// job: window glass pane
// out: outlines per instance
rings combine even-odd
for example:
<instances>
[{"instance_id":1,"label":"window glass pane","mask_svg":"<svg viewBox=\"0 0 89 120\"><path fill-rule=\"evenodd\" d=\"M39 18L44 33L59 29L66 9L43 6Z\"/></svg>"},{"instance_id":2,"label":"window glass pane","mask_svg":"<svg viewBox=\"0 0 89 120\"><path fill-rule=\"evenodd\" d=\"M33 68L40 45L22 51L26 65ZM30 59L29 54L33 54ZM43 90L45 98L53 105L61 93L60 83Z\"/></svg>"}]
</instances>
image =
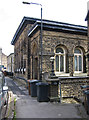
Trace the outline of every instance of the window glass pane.
<instances>
[{"instance_id":1,"label":"window glass pane","mask_svg":"<svg viewBox=\"0 0 89 120\"><path fill-rule=\"evenodd\" d=\"M60 72L64 71L64 56L62 54L60 57Z\"/></svg>"},{"instance_id":2,"label":"window glass pane","mask_svg":"<svg viewBox=\"0 0 89 120\"><path fill-rule=\"evenodd\" d=\"M74 53L81 54L81 51L79 49L75 49Z\"/></svg>"},{"instance_id":3,"label":"window glass pane","mask_svg":"<svg viewBox=\"0 0 89 120\"><path fill-rule=\"evenodd\" d=\"M77 57L76 55L74 60L75 64L75 71L77 71Z\"/></svg>"},{"instance_id":4,"label":"window glass pane","mask_svg":"<svg viewBox=\"0 0 89 120\"><path fill-rule=\"evenodd\" d=\"M56 56L56 71L59 71L59 56Z\"/></svg>"},{"instance_id":5,"label":"window glass pane","mask_svg":"<svg viewBox=\"0 0 89 120\"><path fill-rule=\"evenodd\" d=\"M79 58L79 71L82 71L82 59L80 55Z\"/></svg>"},{"instance_id":6,"label":"window glass pane","mask_svg":"<svg viewBox=\"0 0 89 120\"><path fill-rule=\"evenodd\" d=\"M64 53L62 48L57 48L56 51L56 53Z\"/></svg>"}]
</instances>

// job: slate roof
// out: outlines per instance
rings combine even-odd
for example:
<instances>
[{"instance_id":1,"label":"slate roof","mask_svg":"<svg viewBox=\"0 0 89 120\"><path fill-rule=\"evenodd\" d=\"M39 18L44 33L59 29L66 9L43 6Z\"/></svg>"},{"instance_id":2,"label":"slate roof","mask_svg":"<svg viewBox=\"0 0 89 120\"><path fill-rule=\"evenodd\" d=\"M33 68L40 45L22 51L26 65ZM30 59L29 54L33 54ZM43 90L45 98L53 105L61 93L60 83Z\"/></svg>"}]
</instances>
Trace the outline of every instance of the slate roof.
<instances>
[{"instance_id":1,"label":"slate roof","mask_svg":"<svg viewBox=\"0 0 89 120\"><path fill-rule=\"evenodd\" d=\"M48 21L43 21L43 27L44 31L46 28L46 30L55 31L60 31L68 33L66 32L70 33L75 34L87 35L87 27L78 25L69 24L67 23L57 22L51 21L53 22L50 21L46 22ZM34 32L37 28L41 26L41 21L36 21L32 27L30 29L28 33L28 37L29 36L33 33L34 33Z\"/></svg>"},{"instance_id":2,"label":"slate roof","mask_svg":"<svg viewBox=\"0 0 89 120\"><path fill-rule=\"evenodd\" d=\"M54 21L48 20L42 20L43 26L44 31L46 28L46 30L55 31L69 32L73 34L73 33L76 34L74 33L79 34L87 35L87 27L85 26L77 25L66 23ZM40 28L41 24L41 20L36 18L24 17L21 22L13 38L11 42L12 45L16 44L15 43L18 39L18 38L24 29L26 25L30 23L30 24L34 24L33 25L29 30L28 32L28 36L29 36L33 34L36 29L37 31L37 28Z\"/></svg>"}]
</instances>

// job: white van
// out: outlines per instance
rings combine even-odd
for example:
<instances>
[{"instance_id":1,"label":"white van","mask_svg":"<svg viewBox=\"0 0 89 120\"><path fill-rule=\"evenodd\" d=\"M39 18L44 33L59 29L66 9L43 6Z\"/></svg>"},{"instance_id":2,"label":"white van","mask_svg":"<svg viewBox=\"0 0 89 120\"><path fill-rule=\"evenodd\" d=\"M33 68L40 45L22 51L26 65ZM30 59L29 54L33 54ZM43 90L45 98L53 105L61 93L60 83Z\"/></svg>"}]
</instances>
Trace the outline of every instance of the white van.
<instances>
[{"instance_id":1,"label":"white van","mask_svg":"<svg viewBox=\"0 0 89 120\"><path fill-rule=\"evenodd\" d=\"M2 118L1 114L2 108L3 110L4 105L7 105L8 99L8 88L6 84L5 78L3 72L0 71L0 120Z\"/></svg>"}]
</instances>

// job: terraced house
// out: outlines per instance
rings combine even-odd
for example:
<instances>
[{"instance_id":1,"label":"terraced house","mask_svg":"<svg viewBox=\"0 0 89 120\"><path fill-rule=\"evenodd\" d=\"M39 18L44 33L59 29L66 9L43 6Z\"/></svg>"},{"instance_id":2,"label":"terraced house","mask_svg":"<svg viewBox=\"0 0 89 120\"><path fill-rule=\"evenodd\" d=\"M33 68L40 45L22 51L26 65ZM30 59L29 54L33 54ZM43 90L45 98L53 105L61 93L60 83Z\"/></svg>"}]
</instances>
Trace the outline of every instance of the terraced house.
<instances>
[{"instance_id":1,"label":"terraced house","mask_svg":"<svg viewBox=\"0 0 89 120\"><path fill-rule=\"evenodd\" d=\"M87 37L87 27L83 26L70 24L66 23L59 22L48 20L43 20L42 43L42 75L44 76L45 73L49 73L51 70L51 66L50 57L54 57L54 71L56 76L85 76L89 75L89 63L87 54L88 52L88 45L89 43ZM41 45L40 36L41 20L39 19L27 17L24 17L21 22L12 40L11 44L14 45L15 64L14 67L15 75L21 77L23 77L27 79L40 79L41 65Z\"/></svg>"}]
</instances>

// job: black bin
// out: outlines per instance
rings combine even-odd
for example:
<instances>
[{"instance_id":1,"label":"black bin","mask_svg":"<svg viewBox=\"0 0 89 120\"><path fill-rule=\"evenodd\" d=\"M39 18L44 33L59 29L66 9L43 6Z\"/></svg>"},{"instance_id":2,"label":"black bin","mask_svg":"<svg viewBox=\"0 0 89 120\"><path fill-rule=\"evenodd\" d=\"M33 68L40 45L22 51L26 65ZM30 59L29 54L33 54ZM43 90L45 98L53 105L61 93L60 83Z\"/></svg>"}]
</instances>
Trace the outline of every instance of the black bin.
<instances>
[{"instance_id":1,"label":"black bin","mask_svg":"<svg viewBox=\"0 0 89 120\"><path fill-rule=\"evenodd\" d=\"M31 97L37 97L37 88L36 83L40 82L38 81L40 80L31 80L30 83L30 88L31 92L30 90L31 94Z\"/></svg>"},{"instance_id":2,"label":"black bin","mask_svg":"<svg viewBox=\"0 0 89 120\"><path fill-rule=\"evenodd\" d=\"M89 90L85 90L84 93L86 96L86 103L85 107L88 114L89 114Z\"/></svg>"},{"instance_id":3,"label":"black bin","mask_svg":"<svg viewBox=\"0 0 89 120\"><path fill-rule=\"evenodd\" d=\"M37 86L37 101L40 102L48 102L49 100L49 84L47 83L40 82L36 84Z\"/></svg>"}]
</instances>

